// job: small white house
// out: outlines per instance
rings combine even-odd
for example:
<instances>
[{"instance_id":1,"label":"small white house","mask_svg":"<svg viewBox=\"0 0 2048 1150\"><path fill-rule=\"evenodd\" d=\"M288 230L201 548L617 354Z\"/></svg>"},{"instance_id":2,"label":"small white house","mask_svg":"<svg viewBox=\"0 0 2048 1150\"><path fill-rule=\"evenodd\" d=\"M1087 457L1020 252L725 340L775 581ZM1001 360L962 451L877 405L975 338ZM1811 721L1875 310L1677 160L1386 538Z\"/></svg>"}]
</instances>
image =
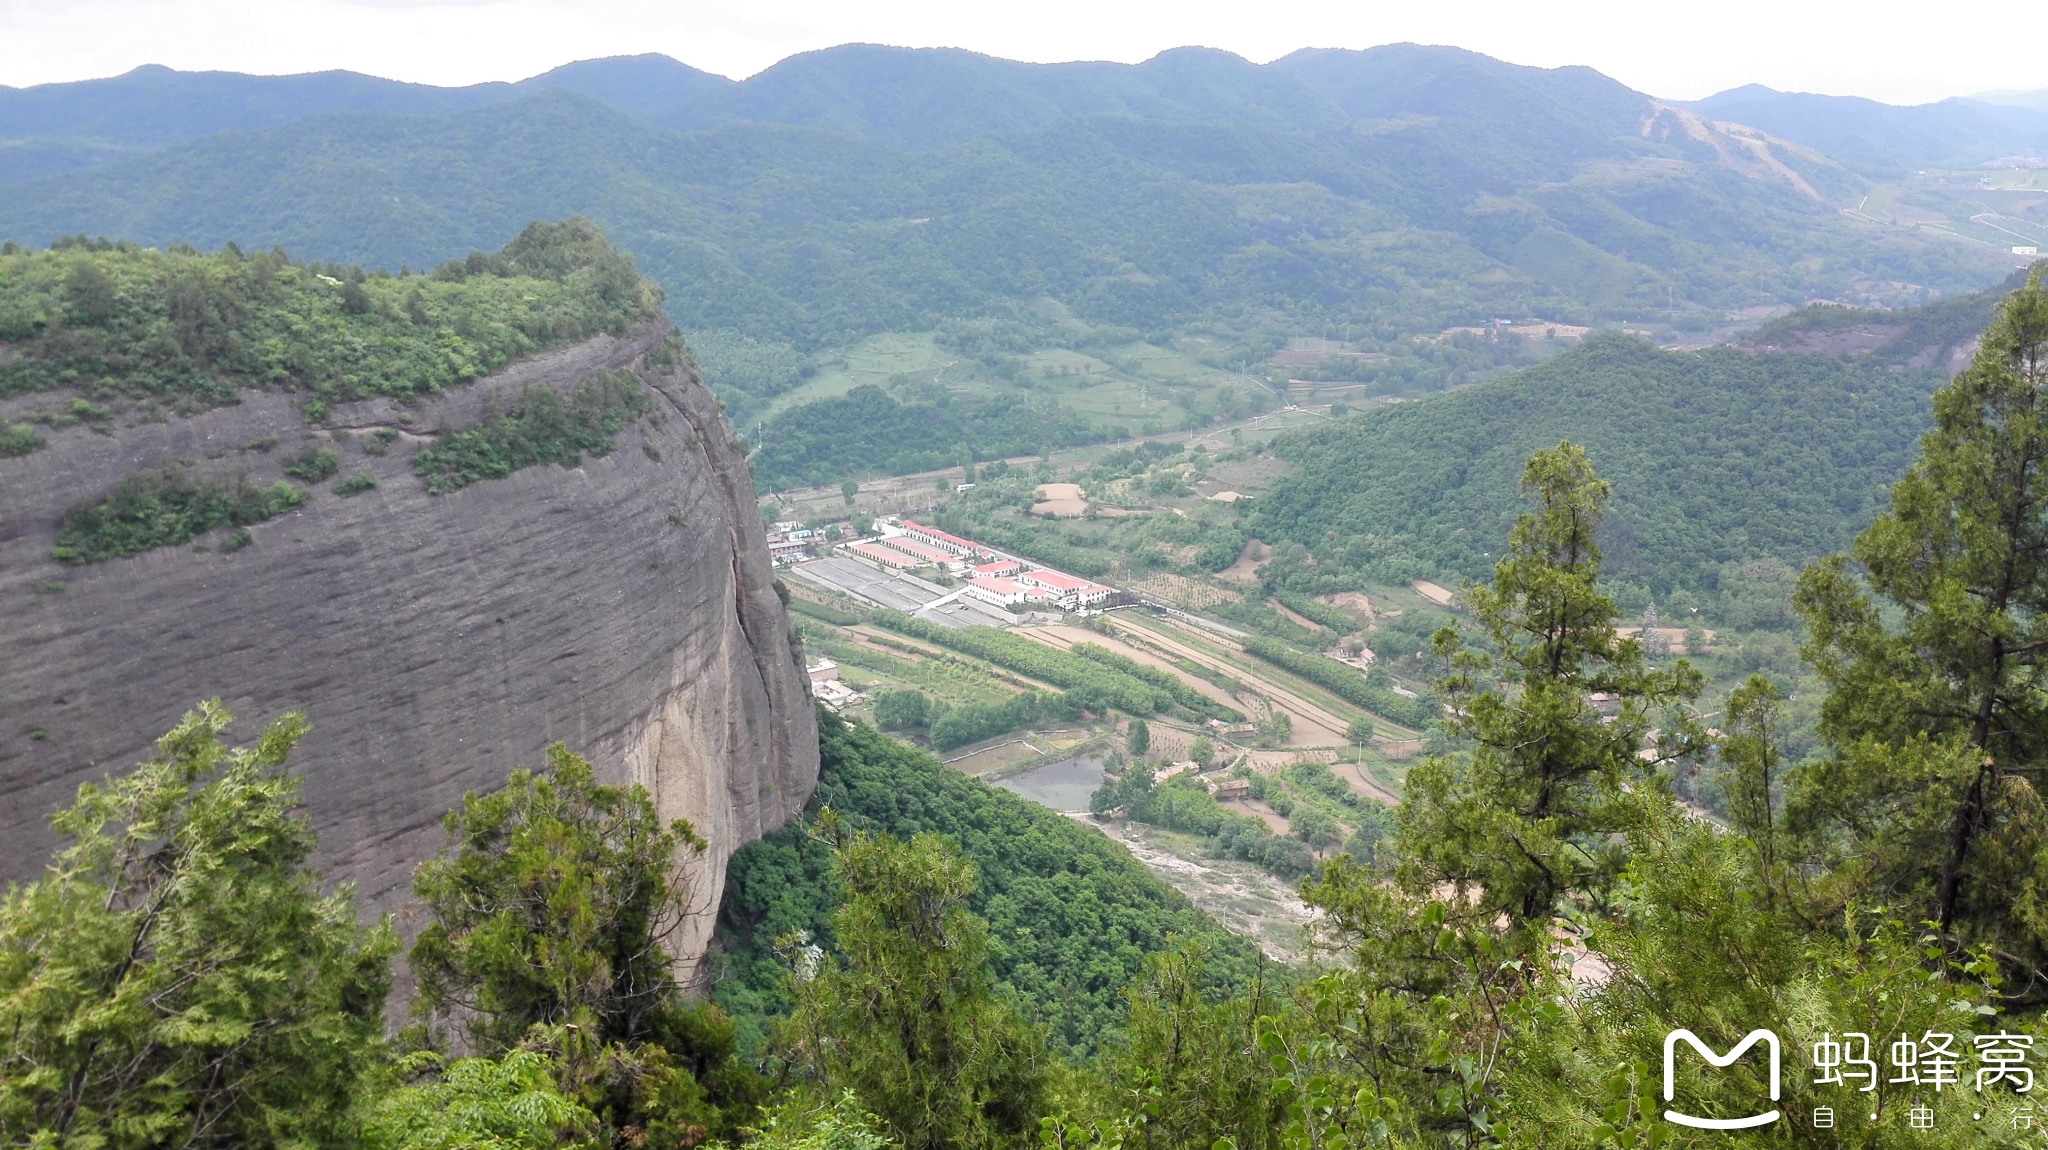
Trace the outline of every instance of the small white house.
<instances>
[{"instance_id":1,"label":"small white house","mask_svg":"<svg viewBox=\"0 0 2048 1150\"><path fill-rule=\"evenodd\" d=\"M2011 253L2015 255L2033 256L2038 254L2038 248L2034 245L2016 245L2011 248Z\"/></svg>"}]
</instances>

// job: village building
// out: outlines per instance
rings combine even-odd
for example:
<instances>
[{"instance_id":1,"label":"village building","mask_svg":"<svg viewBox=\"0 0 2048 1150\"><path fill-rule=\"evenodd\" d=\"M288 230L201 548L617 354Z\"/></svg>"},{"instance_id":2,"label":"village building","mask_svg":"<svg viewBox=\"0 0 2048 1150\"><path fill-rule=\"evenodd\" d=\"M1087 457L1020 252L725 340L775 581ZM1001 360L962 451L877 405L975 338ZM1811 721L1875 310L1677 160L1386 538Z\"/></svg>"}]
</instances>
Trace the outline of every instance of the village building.
<instances>
[{"instance_id":1,"label":"village building","mask_svg":"<svg viewBox=\"0 0 2048 1150\"><path fill-rule=\"evenodd\" d=\"M884 536L876 544L891 549L919 560L922 565L936 566L946 570L962 567L960 556L952 552L903 535Z\"/></svg>"},{"instance_id":2,"label":"village building","mask_svg":"<svg viewBox=\"0 0 2048 1150\"><path fill-rule=\"evenodd\" d=\"M973 541L949 533L934 527L925 526L908 519L902 519L901 526L902 533L921 543L944 550L960 557L976 557L986 553L986 549Z\"/></svg>"},{"instance_id":3,"label":"village building","mask_svg":"<svg viewBox=\"0 0 2048 1150\"><path fill-rule=\"evenodd\" d=\"M1112 594L1112 589L1088 580L1047 569L1024 571L1016 580L1028 586L1039 587L1049 591L1062 608L1073 610L1102 603Z\"/></svg>"},{"instance_id":4,"label":"village building","mask_svg":"<svg viewBox=\"0 0 2048 1150\"><path fill-rule=\"evenodd\" d=\"M813 690L814 697L836 711L865 701L866 696L836 680L828 680L814 685Z\"/></svg>"},{"instance_id":5,"label":"village building","mask_svg":"<svg viewBox=\"0 0 2048 1150\"><path fill-rule=\"evenodd\" d=\"M1007 608L1025 602L1033 597L1033 593L1045 594L1041 589L1033 588L1011 579L988 577L974 577L967 580L965 594L976 599L995 606Z\"/></svg>"},{"instance_id":6,"label":"village building","mask_svg":"<svg viewBox=\"0 0 2048 1150\"><path fill-rule=\"evenodd\" d=\"M862 542L844 545L842 550L882 565L901 570L908 570L927 565L926 561L915 558L903 551L870 542Z\"/></svg>"},{"instance_id":7,"label":"village building","mask_svg":"<svg viewBox=\"0 0 2048 1150\"><path fill-rule=\"evenodd\" d=\"M838 666L832 659L822 657L816 662L806 667L808 679L814 685L825 682L838 680Z\"/></svg>"},{"instance_id":8,"label":"village building","mask_svg":"<svg viewBox=\"0 0 2048 1150\"><path fill-rule=\"evenodd\" d=\"M1007 578L1020 574L1025 568L1025 564L1018 560L1005 558L995 560L973 567L970 572L972 576L980 578Z\"/></svg>"}]
</instances>

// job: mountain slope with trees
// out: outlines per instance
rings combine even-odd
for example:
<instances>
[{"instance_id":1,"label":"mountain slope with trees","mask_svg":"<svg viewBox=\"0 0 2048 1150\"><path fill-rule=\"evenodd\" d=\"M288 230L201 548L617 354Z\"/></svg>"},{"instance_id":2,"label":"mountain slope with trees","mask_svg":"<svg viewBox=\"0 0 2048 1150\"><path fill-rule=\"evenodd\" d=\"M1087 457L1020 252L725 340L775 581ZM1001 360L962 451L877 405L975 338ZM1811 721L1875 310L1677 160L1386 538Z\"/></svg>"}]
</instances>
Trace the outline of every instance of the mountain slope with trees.
<instances>
[{"instance_id":1,"label":"mountain slope with trees","mask_svg":"<svg viewBox=\"0 0 2048 1150\"><path fill-rule=\"evenodd\" d=\"M1537 446L1570 437L1619 491L1602 539L1611 573L1665 590L1709 587L1724 562L1771 556L1796 565L1845 543L1876 512L1889 479L1903 468L1928 420L1928 399L1941 381L1940 373L1822 355L1751 354L1729 348L1673 353L1631 338L1608 335L1506 379L1284 435L1271 448L1295 468L1254 511L1248 529L1272 541L1291 540L1340 566L1400 578L1425 573L1477 578L1490 568L1515 513L1519 464Z\"/></svg>"},{"instance_id":2,"label":"mountain slope with trees","mask_svg":"<svg viewBox=\"0 0 2048 1150\"><path fill-rule=\"evenodd\" d=\"M1171 938L1211 948L1219 979L1242 985L1258 959L1251 943L1229 934L1102 834L1010 793L947 769L931 756L866 727L820 711L821 774L810 812L829 807L847 828L905 839L927 833L945 836L980 870L979 888L966 904L993 926L989 956L992 977L1065 1051L1092 1051L1115 1030L1120 991ZM839 895L828 846L809 825L793 823L734 854L720 911L721 971L711 996L757 1036L792 1004L777 947L787 949L794 931L829 952L837 948L830 913Z\"/></svg>"}]
</instances>

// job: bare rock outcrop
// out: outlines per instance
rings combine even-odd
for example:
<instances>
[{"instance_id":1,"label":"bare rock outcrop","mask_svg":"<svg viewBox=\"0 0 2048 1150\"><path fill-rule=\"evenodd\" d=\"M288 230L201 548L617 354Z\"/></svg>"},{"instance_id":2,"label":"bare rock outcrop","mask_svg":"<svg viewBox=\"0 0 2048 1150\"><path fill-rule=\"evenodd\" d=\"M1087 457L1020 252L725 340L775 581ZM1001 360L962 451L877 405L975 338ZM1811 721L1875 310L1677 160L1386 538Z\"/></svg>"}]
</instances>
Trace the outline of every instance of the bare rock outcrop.
<instances>
[{"instance_id":1,"label":"bare rock outcrop","mask_svg":"<svg viewBox=\"0 0 2048 1150\"><path fill-rule=\"evenodd\" d=\"M355 881L364 910L405 910L414 865L442 845L441 817L466 791L492 789L515 765L541 766L543 748L557 739L591 758L607 780L645 783L665 817L687 817L713 845L696 883L705 912L714 911L729 854L797 813L815 785L818 763L814 715L795 637L776 591L744 455L711 394L687 367L657 372L644 359L668 331L659 319L625 338L602 337L515 365L415 410L376 400L333 411L322 430L305 427L291 395L247 391L239 404L165 422L52 432L47 448L0 464L0 878L33 878L57 841L46 820L84 782L128 769L198 699L223 696L246 738L283 710L303 709L313 728L294 756L328 876ZM351 499L321 483L299 509L251 527L248 545L222 551L224 533L122 559L71 568L49 554L65 508L142 468L182 459L200 473L242 470L267 485L311 439L336 451L344 476L368 469L379 485ZM473 423L488 400L538 381L566 391L594 370L632 368L654 393L656 414L619 433L615 451L570 470L542 464L434 497L409 470L408 454L436 428ZM685 951L700 951L713 917L706 912ZM371 430L399 433L381 456Z\"/></svg>"}]
</instances>

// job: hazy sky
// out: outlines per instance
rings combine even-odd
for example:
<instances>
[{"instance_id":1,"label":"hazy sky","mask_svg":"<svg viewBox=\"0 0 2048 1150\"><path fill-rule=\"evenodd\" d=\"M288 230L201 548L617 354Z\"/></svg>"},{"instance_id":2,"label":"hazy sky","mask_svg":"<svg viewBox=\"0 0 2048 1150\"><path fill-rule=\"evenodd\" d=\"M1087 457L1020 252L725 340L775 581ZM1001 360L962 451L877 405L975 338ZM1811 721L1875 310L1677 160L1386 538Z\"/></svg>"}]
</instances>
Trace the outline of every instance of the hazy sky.
<instances>
[{"instance_id":1,"label":"hazy sky","mask_svg":"<svg viewBox=\"0 0 2048 1150\"><path fill-rule=\"evenodd\" d=\"M456 0L0 0L0 83L15 86L117 74L142 63L271 74L340 68L439 85L517 79L574 59L654 51L739 79L793 53L851 41L960 47L1026 61L1105 59L1138 62L1165 48L1193 44L1224 48L1261 62L1304 46L1355 48L1400 41L1453 44L1532 66L1587 64L1651 94L1692 99L1747 82L1908 103L1995 88L2048 89L2048 6L2037 0L1979 0L1956 9L1786 0L1722 0L1710 6L1626 0L1328 2L1211 0L1127 4L1109 0Z\"/></svg>"}]
</instances>

